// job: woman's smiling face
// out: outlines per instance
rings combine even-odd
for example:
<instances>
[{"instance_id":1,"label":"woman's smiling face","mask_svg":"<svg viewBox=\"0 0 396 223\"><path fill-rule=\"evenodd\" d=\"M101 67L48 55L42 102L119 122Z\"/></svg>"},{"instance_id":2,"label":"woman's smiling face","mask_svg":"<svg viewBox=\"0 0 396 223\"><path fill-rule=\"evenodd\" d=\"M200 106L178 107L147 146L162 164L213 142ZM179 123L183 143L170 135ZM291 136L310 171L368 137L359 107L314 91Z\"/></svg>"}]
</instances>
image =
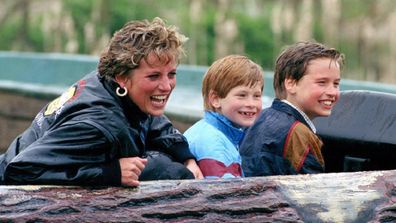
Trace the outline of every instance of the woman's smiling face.
<instances>
[{"instance_id":1,"label":"woman's smiling face","mask_svg":"<svg viewBox=\"0 0 396 223\"><path fill-rule=\"evenodd\" d=\"M153 54L149 54L147 61L143 59L139 62L139 66L135 69L126 77L117 77L117 81L121 87L126 87L128 91L128 96L139 108L142 112L155 116L163 115L166 104L172 91L176 85L176 74L177 62L174 60L170 60L165 63L159 60L159 58Z\"/></svg>"}]
</instances>

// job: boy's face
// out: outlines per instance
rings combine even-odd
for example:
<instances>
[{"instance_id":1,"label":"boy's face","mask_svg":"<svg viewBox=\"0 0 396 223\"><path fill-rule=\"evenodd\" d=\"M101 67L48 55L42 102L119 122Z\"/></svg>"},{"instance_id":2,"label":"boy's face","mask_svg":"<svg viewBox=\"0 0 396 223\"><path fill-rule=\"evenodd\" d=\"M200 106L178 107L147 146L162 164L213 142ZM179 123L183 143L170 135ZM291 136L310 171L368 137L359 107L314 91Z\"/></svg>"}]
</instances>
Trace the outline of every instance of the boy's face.
<instances>
[{"instance_id":1,"label":"boy's face","mask_svg":"<svg viewBox=\"0 0 396 223\"><path fill-rule=\"evenodd\" d=\"M262 96L261 85L257 84L252 87L246 86L237 86L231 89L228 93L225 98L221 98L216 96L212 104L216 109L220 113L227 117L230 121L237 125L241 127L248 127L252 125L259 114L262 108Z\"/></svg>"},{"instance_id":2,"label":"boy's face","mask_svg":"<svg viewBox=\"0 0 396 223\"><path fill-rule=\"evenodd\" d=\"M318 58L309 62L304 76L298 81L287 79L285 81L285 86L287 93L286 99L301 110L311 119L320 116L329 116L334 105L339 98L340 68L337 63L329 58Z\"/></svg>"}]
</instances>

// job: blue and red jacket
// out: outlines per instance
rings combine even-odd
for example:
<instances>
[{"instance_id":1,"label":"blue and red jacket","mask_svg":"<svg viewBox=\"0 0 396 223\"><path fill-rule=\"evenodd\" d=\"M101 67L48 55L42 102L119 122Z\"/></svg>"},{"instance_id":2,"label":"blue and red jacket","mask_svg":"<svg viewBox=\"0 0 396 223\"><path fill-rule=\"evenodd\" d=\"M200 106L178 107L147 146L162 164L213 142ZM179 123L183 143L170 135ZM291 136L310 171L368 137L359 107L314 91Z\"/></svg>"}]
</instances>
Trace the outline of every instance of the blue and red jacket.
<instances>
[{"instance_id":1,"label":"blue and red jacket","mask_svg":"<svg viewBox=\"0 0 396 223\"><path fill-rule=\"evenodd\" d=\"M204 118L199 121L187 130L184 134L188 141L190 150L197 160L200 168L205 178L234 178L244 176L241 167L241 158L238 150L240 142L242 141L244 134L244 129L236 128L232 124L226 117L218 113L207 111L204 114Z\"/></svg>"},{"instance_id":2,"label":"blue and red jacket","mask_svg":"<svg viewBox=\"0 0 396 223\"><path fill-rule=\"evenodd\" d=\"M248 130L240 148L240 152L242 159L242 166L246 176L258 176L281 175L319 173L324 172L324 160L321 153L321 149L323 144L319 138L310 128L307 122L301 114L294 108L286 103L275 98L271 107L264 109L257 120Z\"/></svg>"}]
</instances>

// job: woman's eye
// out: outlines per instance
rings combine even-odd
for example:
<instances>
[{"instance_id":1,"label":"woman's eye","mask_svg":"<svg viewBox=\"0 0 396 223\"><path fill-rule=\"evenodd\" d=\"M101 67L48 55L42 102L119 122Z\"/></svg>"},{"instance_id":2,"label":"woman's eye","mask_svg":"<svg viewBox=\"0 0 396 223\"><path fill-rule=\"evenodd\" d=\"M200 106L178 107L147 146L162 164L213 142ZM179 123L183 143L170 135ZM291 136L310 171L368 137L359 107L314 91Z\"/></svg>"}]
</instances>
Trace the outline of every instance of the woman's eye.
<instances>
[{"instance_id":1,"label":"woman's eye","mask_svg":"<svg viewBox=\"0 0 396 223\"><path fill-rule=\"evenodd\" d=\"M150 75L147 77L151 80L155 80L160 76L156 74L152 74L154 75Z\"/></svg>"}]
</instances>

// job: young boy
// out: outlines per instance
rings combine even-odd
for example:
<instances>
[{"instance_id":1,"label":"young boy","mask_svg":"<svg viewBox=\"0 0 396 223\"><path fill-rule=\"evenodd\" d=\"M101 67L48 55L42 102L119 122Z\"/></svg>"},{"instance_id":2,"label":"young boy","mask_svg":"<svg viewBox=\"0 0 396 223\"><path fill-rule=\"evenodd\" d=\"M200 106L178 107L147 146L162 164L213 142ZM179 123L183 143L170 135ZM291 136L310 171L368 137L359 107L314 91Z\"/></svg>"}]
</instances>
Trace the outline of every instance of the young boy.
<instances>
[{"instance_id":1,"label":"young boy","mask_svg":"<svg viewBox=\"0 0 396 223\"><path fill-rule=\"evenodd\" d=\"M336 50L314 42L299 42L285 49L278 58L275 65L274 86L276 96L271 107L263 110L256 122L248 131L241 145L240 152L242 159L242 166L246 176L261 176L317 173L324 172L324 160L321 153L322 142L316 134L316 130L311 120L319 116L329 116L332 109L339 97L340 70L344 62L344 56Z\"/></svg>"},{"instance_id":2,"label":"young boy","mask_svg":"<svg viewBox=\"0 0 396 223\"><path fill-rule=\"evenodd\" d=\"M239 152L239 146L247 127L251 126L262 109L262 93L264 84L262 68L257 64L253 62L245 56L235 55L230 55L214 62L209 68L203 79L202 93L204 101L204 107L205 109L204 118L196 123L184 133L188 141L192 154L196 157L199 166L205 178L233 178L243 176L241 165L241 158Z\"/></svg>"}]
</instances>

